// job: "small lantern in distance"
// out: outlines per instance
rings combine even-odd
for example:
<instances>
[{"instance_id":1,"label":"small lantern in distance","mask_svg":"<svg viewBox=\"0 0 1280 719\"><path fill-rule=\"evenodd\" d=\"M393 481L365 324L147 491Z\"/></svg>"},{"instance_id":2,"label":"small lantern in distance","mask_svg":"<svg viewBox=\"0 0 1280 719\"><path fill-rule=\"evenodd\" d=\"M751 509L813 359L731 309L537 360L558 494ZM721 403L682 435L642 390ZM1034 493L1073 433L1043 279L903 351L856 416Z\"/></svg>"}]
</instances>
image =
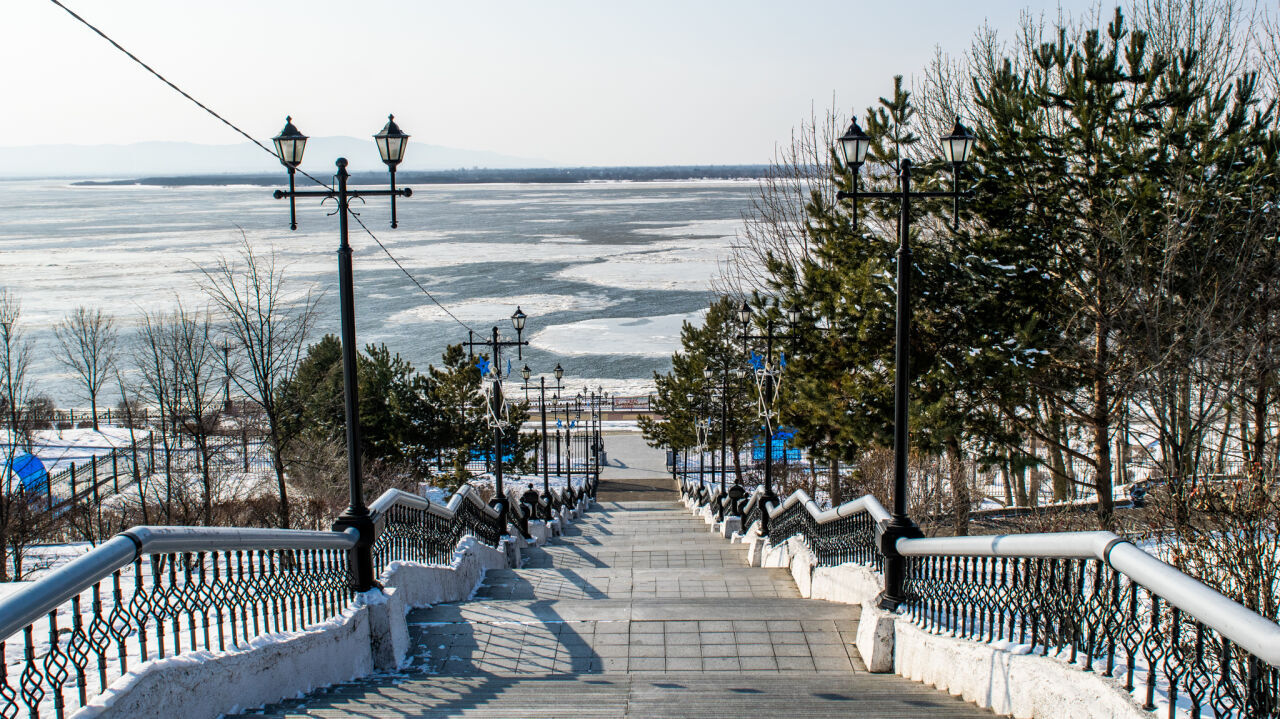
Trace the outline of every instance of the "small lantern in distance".
<instances>
[{"instance_id":1,"label":"small lantern in distance","mask_svg":"<svg viewBox=\"0 0 1280 719\"><path fill-rule=\"evenodd\" d=\"M388 166L390 175L391 201L392 218L391 225L392 229L398 227L395 198L395 175L397 166L403 159L409 135L403 133L395 122L393 115L388 115L388 121L379 133L373 136L377 145L382 161Z\"/></svg>"},{"instance_id":2,"label":"small lantern in distance","mask_svg":"<svg viewBox=\"0 0 1280 719\"><path fill-rule=\"evenodd\" d=\"M303 158L305 147L308 137L302 134L291 122L291 116L286 116L286 124L279 134L273 138L278 158L287 169L289 174L290 206L291 220L290 224L291 230L297 230L295 201L292 196L295 186L295 173Z\"/></svg>"}]
</instances>

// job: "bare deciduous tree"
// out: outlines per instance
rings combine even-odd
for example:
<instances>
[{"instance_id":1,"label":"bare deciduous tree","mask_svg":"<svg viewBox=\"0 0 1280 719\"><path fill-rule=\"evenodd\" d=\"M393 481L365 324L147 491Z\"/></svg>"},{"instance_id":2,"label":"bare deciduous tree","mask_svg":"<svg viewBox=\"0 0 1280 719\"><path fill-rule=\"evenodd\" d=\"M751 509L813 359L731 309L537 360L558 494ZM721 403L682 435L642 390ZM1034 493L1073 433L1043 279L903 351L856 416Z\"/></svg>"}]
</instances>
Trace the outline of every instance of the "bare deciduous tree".
<instances>
[{"instance_id":1,"label":"bare deciduous tree","mask_svg":"<svg viewBox=\"0 0 1280 719\"><path fill-rule=\"evenodd\" d=\"M60 346L60 351L55 357L79 379L90 405L94 431L98 430L97 398L102 387L110 376L116 362L118 333L113 318L100 310L81 306L69 313L65 319L54 327L54 334Z\"/></svg>"},{"instance_id":2,"label":"bare deciduous tree","mask_svg":"<svg viewBox=\"0 0 1280 719\"><path fill-rule=\"evenodd\" d=\"M177 384L178 410L176 421L177 429L192 439L199 453L199 468L202 487L202 520L206 525L213 524L214 477L211 466L212 453L211 438L217 429L221 415L219 384L221 354L212 335L212 318L209 310L191 310L179 304L172 317L171 330L171 362L174 369L173 378Z\"/></svg>"},{"instance_id":3,"label":"bare deciduous tree","mask_svg":"<svg viewBox=\"0 0 1280 719\"><path fill-rule=\"evenodd\" d=\"M12 578L20 579L22 575L22 562L27 544L31 542L34 526L31 515L28 493L22 482L11 469L20 447L31 448L29 429L21 418L21 412L33 395L34 389L28 373L32 354L32 346L21 326L21 304L17 297L4 288L0 288L0 384L0 403L3 407L9 429L0 466L0 550L0 581L9 581L12 566Z\"/></svg>"},{"instance_id":4,"label":"bare deciduous tree","mask_svg":"<svg viewBox=\"0 0 1280 719\"><path fill-rule=\"evenodd\" d=\"M175 510L184 512L190 504L186 501L187 479L176 472L185 472L187 468L175 466L176 444L183 437L189 437L196 446L201 488L199 520L207 524L212 521L214 493L210 439L220 420L218 384L220 354L211 336L211 317L207 311L192 311L180 305L173 313L144 314L140 322L139 339L135 361L140 371L141 389L158 410L160 420L159 439L163 452L165 482L163 496L159 500L165 509L166 521L173 523Z\"/></svg>"},{"instance_id":5,"label":"bare deciduous tree","mask_svg":"<svg viewBox=\"0 0 1280 719\"><path fill-rule=\"evenodd\" d=\"M279 501L279 527L288 528L291 522L284 456L292 437L287 435L278 402L281 388L292 380L306 347L307 338L315 320L318 297L309 290L293 292L274 250L264 255L255 253L248 240L243 240L238 264L222 258L212 270L204 270L204 289L220 312L230 335L241 356L239 366L224 368L239 390L261 409L271 447Z\"/></svg>"}]
</instances>

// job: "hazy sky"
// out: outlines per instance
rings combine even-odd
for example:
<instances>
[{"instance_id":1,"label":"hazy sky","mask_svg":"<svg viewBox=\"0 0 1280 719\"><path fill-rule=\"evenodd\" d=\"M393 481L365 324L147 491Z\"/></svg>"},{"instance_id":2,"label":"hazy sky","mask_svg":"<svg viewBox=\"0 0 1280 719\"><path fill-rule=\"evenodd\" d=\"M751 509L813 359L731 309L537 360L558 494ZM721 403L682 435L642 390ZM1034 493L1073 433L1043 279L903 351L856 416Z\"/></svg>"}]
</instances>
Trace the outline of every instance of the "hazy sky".
<instances>
[{"instance_id":1,"label":"hazy sky","mask_svg":"<svg viewBox=\"0 0 1280 719\"><path fill-rule=\"evenodd\" d=\"M372 135L390 110L416 141L577 164L763 163L812 106L864 107L889 90L894 73L918 74L937 46L949 53L962 52L984 20L1008 33L1024 8L1056 14L1057 4L1011 0L870 2L700 0L467 2L222 0L63 0L180 86L261 139L277 133L288 113L308 135ZM152 77L48 0L5 0L0 5L0 61L6 69L0 145L128 143L152 139L234 144L239 137ZM1068 11L1088 8L1093 1L1063 0Z\"/></svg>"}]
</instances>

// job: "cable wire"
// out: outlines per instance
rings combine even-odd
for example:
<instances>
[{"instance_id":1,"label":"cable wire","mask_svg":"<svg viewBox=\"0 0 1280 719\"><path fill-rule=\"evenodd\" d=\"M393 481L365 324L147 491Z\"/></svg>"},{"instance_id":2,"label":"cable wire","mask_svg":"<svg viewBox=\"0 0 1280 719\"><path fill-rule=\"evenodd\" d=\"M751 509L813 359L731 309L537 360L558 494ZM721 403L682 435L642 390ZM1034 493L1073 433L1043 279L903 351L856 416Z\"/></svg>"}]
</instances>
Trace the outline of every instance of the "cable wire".
<instances>
[{"instance_id":1,"label":"cable wire","mask_svg":"<svg viewBox=\"0 0 1280 719\"><path fill-rule=\"evenodd\" d=\"M198 100L165 77L94 25L68 7L59 0L49 0L59 7L179 94L273 157L279 159L279 155L249 134ZM363 222L357 213L348 208L349 213L404 275L434 303L452 319L468 331L475 331L471 327L461 320L418 281ZM333 187L301 169L296 169L299 173L331 191Z\"/></svg>"},{"instance_id":2,"label":"cable wire","mask_svg":"<svg viewBox=\"0 0 1280 719\"><path fill-rule=\"evenodd\" d=\"M405 275L415 285L442 310L457 323L470 331L474 332L474 329L457 317L413 276L390 251L372 231L367 227L358 214L348 208L352 217L383 251L387 256Z\"/></svg>"}]
</instances>

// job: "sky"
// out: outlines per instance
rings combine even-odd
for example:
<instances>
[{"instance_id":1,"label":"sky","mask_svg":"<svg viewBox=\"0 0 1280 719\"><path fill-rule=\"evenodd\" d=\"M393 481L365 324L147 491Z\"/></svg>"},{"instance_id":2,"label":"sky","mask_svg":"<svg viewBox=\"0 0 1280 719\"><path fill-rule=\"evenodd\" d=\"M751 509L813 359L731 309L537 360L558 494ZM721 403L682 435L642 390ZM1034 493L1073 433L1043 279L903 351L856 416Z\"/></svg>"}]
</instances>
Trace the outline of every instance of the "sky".
<instances>
[{"instance_id":1,"label":"sky","mask_svg":"<svg viewBox=\"0 0 1280 719\"><path fill-rule=\"evenodd\" d=\"M717 0L579 0L436 2L401 0L329 1L62 0L70 7L203 102L262 140L279 132L287 113L308 136L367 136L379 131L389 111L416 140L443 146L546 159L566 165L764 164L813 107L863 108L890 90L893 74L918 75L935 52L962 53L984 21L1009 36L1024 10L1057 15L1058 2L911 0L906 2ZM4 112L0 112L0 145L117 144L160 140L232 145L241 138L154 78L49 0L6 0L0 4L0 63L6 68ZM1093 6L1092 1L1062 0L1065 11L1079 13Z\"/></svg>"}]
</instances>

